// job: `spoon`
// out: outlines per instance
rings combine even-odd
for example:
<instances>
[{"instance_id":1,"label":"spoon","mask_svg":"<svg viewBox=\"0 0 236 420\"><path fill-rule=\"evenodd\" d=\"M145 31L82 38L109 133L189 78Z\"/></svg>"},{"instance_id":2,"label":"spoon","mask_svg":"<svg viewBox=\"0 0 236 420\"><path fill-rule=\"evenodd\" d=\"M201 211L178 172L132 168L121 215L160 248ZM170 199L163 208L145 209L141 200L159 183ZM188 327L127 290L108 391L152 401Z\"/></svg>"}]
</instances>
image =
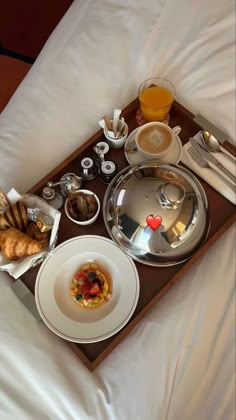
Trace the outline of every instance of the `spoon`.
<instances>
[{"instance_id":1,"label":"spoon","mask_svg":"<svg viewBox=\"0 0 236 420\"><path fill-rule=\"evenodd\" d=\"M222 147L217 139L211 134L207 131L201 131L201 138L203 145L205 145L207 149L211 151L212 152L221 152L229 156L229 157L235 161L236 160L234 156L223 147Z\"/></svg>"}]
</instances>

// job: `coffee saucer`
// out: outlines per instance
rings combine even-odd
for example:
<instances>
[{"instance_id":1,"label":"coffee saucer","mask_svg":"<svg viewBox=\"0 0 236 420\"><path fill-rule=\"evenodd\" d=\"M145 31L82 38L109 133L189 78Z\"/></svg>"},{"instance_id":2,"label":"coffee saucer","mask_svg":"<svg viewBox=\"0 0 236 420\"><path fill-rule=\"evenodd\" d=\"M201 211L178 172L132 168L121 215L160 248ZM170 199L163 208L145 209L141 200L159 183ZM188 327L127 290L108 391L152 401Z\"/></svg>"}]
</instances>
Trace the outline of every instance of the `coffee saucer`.
<instances>
[{"instance_id":1,"label":"coffee saucer","mask_svg":"<svg viewBox=\"0 0 236 420\"><path fill-rule=\"evenodd\" d=\"M130 165L135 164L143 162L145 160L143 156L138 152L135 142L136 131L140 128L138 127L132 131L129 135L125 143L124 148L124 152L126 159ZM176 164L178 164L181 159L182 155L182 143L180 137L177 135L175 136L176 140L170 151L161 159L157 161L159 161L163 163Z\"/></svg>"}]
</instances>

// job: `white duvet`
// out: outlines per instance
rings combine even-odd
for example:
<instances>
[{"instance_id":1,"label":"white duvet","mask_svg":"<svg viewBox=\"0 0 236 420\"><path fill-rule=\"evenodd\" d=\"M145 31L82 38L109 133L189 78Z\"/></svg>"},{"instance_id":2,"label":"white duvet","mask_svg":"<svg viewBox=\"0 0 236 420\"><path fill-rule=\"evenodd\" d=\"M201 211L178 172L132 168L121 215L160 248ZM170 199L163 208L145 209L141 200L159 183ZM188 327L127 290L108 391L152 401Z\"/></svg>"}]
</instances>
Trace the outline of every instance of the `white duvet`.
<instances>
[{"instance_id":1,"label":"white duvet","mask_svg":"<svg viewBox=\"0 0 236 420\"><path fill-rule=\"evenodd\" d=\"M27 190L60 162L99 128L97 123L103 114L112 112L115 107L123 108L136 96L139 83L146 77L158 75L170 78L176 86L178 100L195 113L199 112L229 135L231 142L235 144L235 13L233 1L206 0L178 2L172 0L131 1L101 0L97 2L88 0L74 2L46 44L39 57L7 106L0 116L0 186L6 190L14 186L20 193ZM8 276L0 272L0 353L0 419L41 420L47 419L144 420L233 420L235 415L235 230L232 226L222 237L92 374L60 339L51 333L43 323L38 323L12 293Z\"/></svg>"}]
</instances>

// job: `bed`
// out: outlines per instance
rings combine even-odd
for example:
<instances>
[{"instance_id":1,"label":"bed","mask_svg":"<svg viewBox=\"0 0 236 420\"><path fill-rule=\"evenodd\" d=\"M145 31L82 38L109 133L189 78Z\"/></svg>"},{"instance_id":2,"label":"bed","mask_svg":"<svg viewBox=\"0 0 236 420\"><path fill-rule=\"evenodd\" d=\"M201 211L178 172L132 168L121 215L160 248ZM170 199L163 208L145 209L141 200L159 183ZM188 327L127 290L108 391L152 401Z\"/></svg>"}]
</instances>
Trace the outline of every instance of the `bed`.
<instances>
[{"instance_id":1,"label":"bed","mask_svg":"<svg viewBox=\"0 0 236 420\"><path fill-rule=\"evenodd\" d=\"M154 74L169 78L176 86L178 101L195 114L200 113L226 133L231 143L235 145L235 6L232 0L224 2L211 0L195 2L153 1L109 0L75 0L52 34L29 72L0 116L0 145L1 149L0 186L7 191L13 186L23 194L98 130L98 122L102 115L107 114L116 107L122 109L137 96L137 89L142 80ZM161 301L93 372L89 371L61 339L55 335L41 322L37 322L12 292L10 279L6 273L0 272L1 349L0 416L3 420L88 419L192 420L233 420L235 415L235 226L234 224L222 236Z\"/></svg>"}]
</instances>

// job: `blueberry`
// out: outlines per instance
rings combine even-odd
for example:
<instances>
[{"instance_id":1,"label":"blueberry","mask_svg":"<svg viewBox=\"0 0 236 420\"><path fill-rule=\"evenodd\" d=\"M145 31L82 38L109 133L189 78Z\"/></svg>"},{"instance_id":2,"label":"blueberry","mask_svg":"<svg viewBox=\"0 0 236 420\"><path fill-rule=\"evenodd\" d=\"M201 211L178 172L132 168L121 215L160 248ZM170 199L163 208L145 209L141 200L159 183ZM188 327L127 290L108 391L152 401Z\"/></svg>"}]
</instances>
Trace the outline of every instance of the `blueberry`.
<instances>
[{"instance_id":1,"label":"blueberry","mask_svg":"<svg viewBox=\"0 0 236 420\"><path fill-rule=\"evenodd\" d=\"M76 300L78 301L82 299L82 295L81 294L77 294L79 295L76 295Z\"/></svg>"},{"instance_id":2,"label":"blueberry","mask_svg":"<svg viewBox=\"0 0 236 420\"><path fill-rule=\"evenodd\" d=\"M88 275L89 279L94 280L96 277L96 272L91 271L91 272L88 273Z\"/></svg>"},{"instance_id":3,"label":"blueberry","mask_svg":"<svg viewBox=\"0 0 236 420\"><path fill-rule=\"evenodd\" d=\"M98 296L95 294L90 294L90 296L89 294L90 298L94 298Z\"/></svg>"}]
</instances>

